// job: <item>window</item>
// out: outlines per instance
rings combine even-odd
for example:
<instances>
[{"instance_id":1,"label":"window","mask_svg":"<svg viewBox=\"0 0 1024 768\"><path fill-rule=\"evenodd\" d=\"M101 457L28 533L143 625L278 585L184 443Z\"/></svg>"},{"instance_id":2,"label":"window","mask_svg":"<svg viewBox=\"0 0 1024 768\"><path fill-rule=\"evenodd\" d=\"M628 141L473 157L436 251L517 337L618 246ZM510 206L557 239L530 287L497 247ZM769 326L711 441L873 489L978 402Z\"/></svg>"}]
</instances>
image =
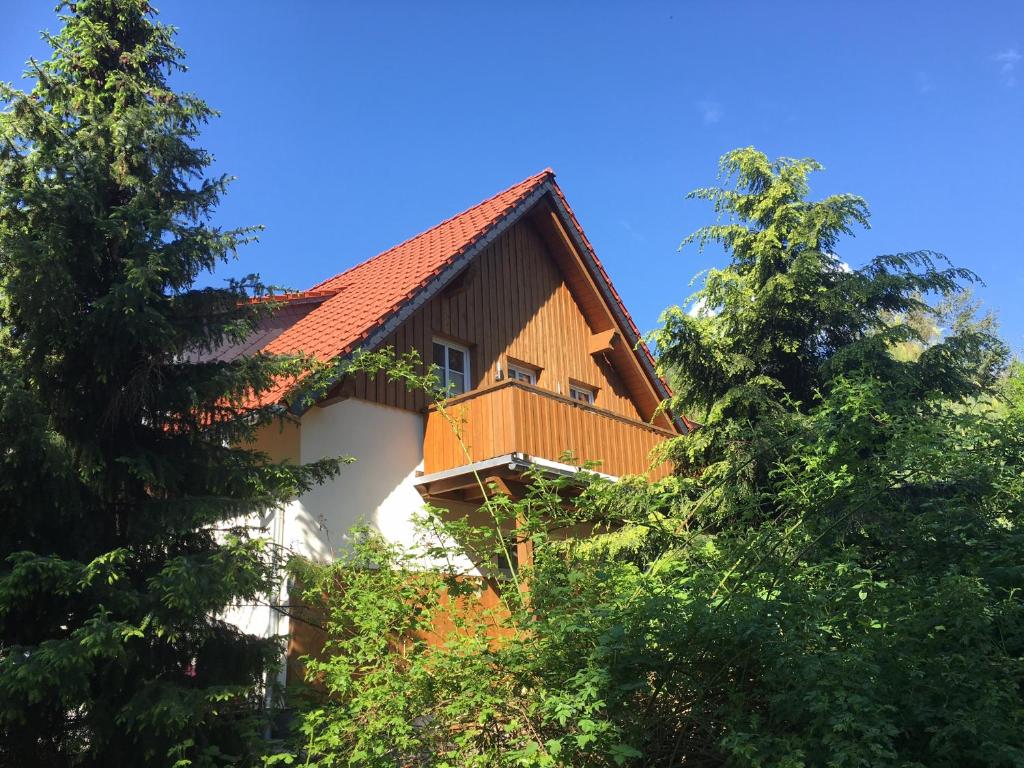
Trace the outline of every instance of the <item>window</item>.
<instances>
[{"instance_id":1,"label":"window","mask_svg":"<svg viewBox=\"0 0 1024 768\"><path fill-rule=\"evenodd\" d=\"M515 381L519 381L530 384L536 384L536 372L519 365L508 364L508 378Z\"/></svg>"},{"instance_id":2,"label":"window","mask_svg":"<svg viewBox=\"0 0 1024 768\"><path fill-rule=\"evenodd\" d=\"M500 578L509 579L519 570L518 555L518 547L513 536L509 536L509 532L505 531L505 540L508 554L507 558L504 551L497 553L495 560L495 564L496 576Z\"/></svg>"},{"instance_id":3,"label":"window","mask_svg":"<svg viewBox=\"0 0 1024 768\"><path fill-rule=\"evenodd\" d=\"M437 367L441 386L446 392L456 395L465 393L469 387L470 377L469 354L467 349L451 342L434 340L433 345L433 362Z\"/></svg>"},{"instance_id":4,"label":"window","mask_svg":"<svg viewBox=\"0 0 1024 768\"><path fill-rule=\"evenodd\" d=\"M579 402L592 405L594 401L594 391L584 387L571 384L569 390L570 398Z\"/></svg>"}]
</instances>

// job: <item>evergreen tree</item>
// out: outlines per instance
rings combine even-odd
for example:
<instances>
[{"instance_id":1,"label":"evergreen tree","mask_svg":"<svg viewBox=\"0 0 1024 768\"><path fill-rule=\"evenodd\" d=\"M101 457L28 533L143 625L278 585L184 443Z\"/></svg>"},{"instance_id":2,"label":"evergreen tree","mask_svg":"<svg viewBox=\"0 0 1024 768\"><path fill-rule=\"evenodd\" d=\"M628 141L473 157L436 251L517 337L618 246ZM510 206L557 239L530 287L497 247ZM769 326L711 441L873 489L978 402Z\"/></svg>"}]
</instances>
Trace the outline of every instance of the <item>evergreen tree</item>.
<instances>
[{"instance_id":1,"label":"evergreen tree","mask_svg":"<svg viewBox=\"0 0 1024 768\"><path fill-rule=\"evenodd\" d=\"M734 185L696 189L689 197L711 201L720 222L702 228L686 239L682 245L718 243L728 252L728 266L708 271L703 288L691 297L700 309L695 318L674 307L665 313L665 326L656 336L665 366L687 372L677 378L680 405L706 414L732 387L757 382L774 387L807 410L832 370L826 366L838 352L869 336L881 336L889 345L905 339L928 342L922 323L894 325L885 321L895 315L936 316L924 299L929 294L952 295L963 281L977 280L968 270L943 266L944 257L929 251L879 256L861 270L853 270L838 257L839 238L869 224L867 202L853 194L835 194L818 201L808 200L810 174L822 168L815 160L783 158L772 161L753 147L727 152L720 164L722 180Z\"/></svg>"},{"instance_id":2,"label":"evergreen tree","mask_svg":"<svg viewBox=\"0 0 1024 768\"><path fill-rule=\"evenodd\" d=\"M206 764L245 762L253 753L265 676L280 654L278 642L248 636L218 618L229 604L267 595L275 579L274 556L246 516L271 509L337 471L333 460L300 467L276 464L245 446L256 430L279 416L257 397L283 378L309 371L305 360L258 356L226 362L204 353L245 337L274 305L250 299L264 290L255 276L216 288L196 288L195 280L229 258L255 231L220 229L209 220L229 179L207 174L212 157L194 143L203 124L215 114L200 98L171 90L167 77L185 67L171 28L157 22L146 0L82 0L61 5L63 31L46 39L54 50L47 62L30 61L31 93L0 84L0 89L0 274L0 560L0 764L16 766Z\"/></svg>"},{"instance_id":3,"label":"evergreen tree","mask_svg":"<svg viewBox=\"0 0 1024 768\"><path fill-rule=\"evenodd\" d=\"M927 348L939 342L948 335L970 335L980 339L983 335L992 338L998 337L999 325L995 312L982 310L982 302L974 296L974 289L968 288L943 297L924 311L914 311L889 315L885 318L890 325L908 325L916 330L916 337L896 344L892 349L894 356L901 361L916 361ZM982 388L990 388L1007 373L1007 348L1004 343L988 344L977 351L976 360L975 383Z\"/></svg>"},{"instance_id":4,"label":"evergreen tree","mask_svg":"<svg viewBox=\"0 0 1024 768\"><path fill-rule=\"evenodd\" d=\"M968 285L979 280L971 271L951 266L943 255L926 250L877 256L861 269L851 269L838 255L840 238L868 225L869 211L863 197L839 193L820 200L809 200L809 177L822 166L812 159L770 158L751 147L728 152L719 163L724 186L697 189L689 197L711 201L719 220L688 237L682 245L718 243L730 258L725 268L708 270L703 287L689 299L699 311L691 314L676 306L663 313L663 327L653 334L663 367L675 386L674 409L695 416L705 426L690 439L676 442L673 455L687 471L730 478L722 490L755 515L774 515L775 491L767 475L792 445L788 428L797 424L846 372L904 384L908 398L964 399L991 386L1007 355L1006 345L995 336L992 322L968 322L970 311L961 306ZM949 320L951 330L939 343L938 326ZM933 296L940 299L937 308L927 301ZM913 348L913 355L892 354Z\"/></svg>"}]
</instances>

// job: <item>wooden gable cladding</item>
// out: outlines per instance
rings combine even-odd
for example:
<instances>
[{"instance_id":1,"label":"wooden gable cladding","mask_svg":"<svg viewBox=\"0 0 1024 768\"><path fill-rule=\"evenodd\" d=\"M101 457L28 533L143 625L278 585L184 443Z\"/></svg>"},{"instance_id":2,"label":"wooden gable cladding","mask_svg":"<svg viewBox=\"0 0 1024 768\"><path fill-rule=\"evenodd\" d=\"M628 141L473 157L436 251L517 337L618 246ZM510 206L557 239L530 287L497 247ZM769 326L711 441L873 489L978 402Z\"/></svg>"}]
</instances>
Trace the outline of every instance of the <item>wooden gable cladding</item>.
<instances>
[{"instance_id":1,"label":"wooden gable cladding","mask_svg":"<svg viewBox=\"0 0 1024 768\"><path fill-rule=\"evenodd\" d=\"M513 225L483 251L449 289L439 292L381 343L402 352L415 348L429 361L434 337L455 341L469 348L473 389L495 385L498 368L507 373L509 360L538 370L537 387L567 396L570 382L594 389L594 406L624 417L641 420L651 417L657 402L638 407L637 388L627 386L620 371L633 376L629 360L634 353L621 341L606 353L592 354L593 336L612 328L610 319L602 326L597 308L581 309L583 290L572 290L565 277L567 256L556 257L533 218L525 218ZM402 385L388 383L382 374L371 380L362 375L342 386L345 394L405 409L422 410L428 405L422 392L408 392Z\"/></svg>"},{"instance_id":2,"label":"wooden gable cladding","mask_svg":"<svg viewBox=\"0 0 1024 768\"><path fill-rule=\"evenodd\" d=\"M545 200L532 209L528 216L564 276L567 285L594 334L591 349L604 348L604 358L613 366L632 395L642 418L662 427L674 430L675 426L667 414L658 410L662 398L651 387L648 375L638 357L638 352L628 343L622 343L625 329L620 325L599 287L600 278L591 273L573 237L566 228L550 200Z\"/></svg>"}]
</instances>

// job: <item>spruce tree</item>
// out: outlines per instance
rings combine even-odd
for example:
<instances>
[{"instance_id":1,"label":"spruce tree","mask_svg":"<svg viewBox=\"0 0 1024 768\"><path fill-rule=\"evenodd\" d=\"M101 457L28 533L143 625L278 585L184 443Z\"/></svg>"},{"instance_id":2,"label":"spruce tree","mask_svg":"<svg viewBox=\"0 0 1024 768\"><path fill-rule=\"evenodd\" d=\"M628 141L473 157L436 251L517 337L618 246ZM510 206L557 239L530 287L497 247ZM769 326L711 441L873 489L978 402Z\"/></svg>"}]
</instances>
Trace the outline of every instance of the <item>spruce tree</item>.
<instances>
[{"instance_id":1,"label":"spruce tree","mask_svg":"<svg viewBox=\"0 0 1024 768\"><path fill-rule=\"evenodd\" d=\"M283 378L309 372L306 361L262 356L226 361L204 353L243 339L274 305L251 298L264 290L255 276L204 289L195 284L255 235L253 229L221 229L210 220L229 178L210 175L211 156L196 144L201 126L215 114L201 99L172 90L167 79L185 66L172 29L158 22L146 0L82 0L61 5L61 33L44 37L54 50L49 61L29 63L30 93L0 84L0 362L0 765L240 765L254 758L265 679L280 653L278 641L247 636L220 618L228 605L269 594L275 578L274 555L250 520L338 471L336 461L302 466L275 463L247 446L254 432L280 416L258 397Z\"/></svg>"}]
</instances>

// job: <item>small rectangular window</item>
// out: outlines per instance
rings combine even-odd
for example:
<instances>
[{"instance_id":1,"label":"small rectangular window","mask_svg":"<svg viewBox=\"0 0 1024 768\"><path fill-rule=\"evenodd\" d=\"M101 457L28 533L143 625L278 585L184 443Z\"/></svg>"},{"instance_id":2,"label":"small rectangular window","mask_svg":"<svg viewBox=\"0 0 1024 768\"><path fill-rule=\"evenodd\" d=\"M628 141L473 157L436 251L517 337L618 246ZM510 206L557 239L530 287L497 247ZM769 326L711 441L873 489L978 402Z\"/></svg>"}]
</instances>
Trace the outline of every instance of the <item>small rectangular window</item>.
<instances>
[{"instance_id":1,"label":"small rectangular window","mask_svg":"<svg viewBox=\"0 0 1024 768\"><path fill-rule=\"evenodd\" d=\"M594 400L594 391L580 386L570 385L569 392L570 398L576 401L587 404L593 404Z\"/></svg>"},{"instance_id":2,"label":"small rectangular window","mask_svg":"<svg viewBox=\"0 0 1024 768\"><path fill-rule=\"evenodd\" d=\"M465 393L469 389L470 376L469 353L465 348L450 342L434 340L433 345L433 362L437 366L440 386L447 392L456 395Z\"/></svg>"},{"instance_id":3,"label":"small rectangular window","mask_svg":"<svg viewBox=\"0 0 1024 768\"><path fill-rule=\"evenodd\" d=\"M516 543L510 537L506 539L508 557L506 557L504 552L500 552L495 556L496 574L499 578L509 579L519 570L518 555L518 548Z\"/></svg>"},{"instance_id":4,"label":"small rectangular window","mask_svg":"<svg viewBox=\"0 0 1024 768\"><path fill-rule=\"evenodd\" d=\"M508 377L512 380L524 382L530 384L536 384L536 373L524 367L510 364L508 367Z\"/></svg>"}]
</instances>

